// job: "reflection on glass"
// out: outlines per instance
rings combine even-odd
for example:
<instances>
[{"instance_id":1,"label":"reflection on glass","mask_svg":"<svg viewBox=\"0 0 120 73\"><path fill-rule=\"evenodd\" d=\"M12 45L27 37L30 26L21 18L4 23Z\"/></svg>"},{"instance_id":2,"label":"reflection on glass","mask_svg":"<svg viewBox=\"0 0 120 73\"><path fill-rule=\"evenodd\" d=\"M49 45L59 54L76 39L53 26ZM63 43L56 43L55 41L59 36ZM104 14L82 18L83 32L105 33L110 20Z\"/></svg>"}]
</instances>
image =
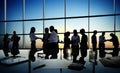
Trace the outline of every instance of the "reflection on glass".
<instances>
[{"instance_id":1,"label":"reflection on glass","mask_svg":"<svg viewBox=\"0 0 120 73\"><path fill-rule=\"evenodd\" d=\"M90 31L96 30L99 31L113 31L114 29L114 17L110 16L108 17L100 17L94 18L90 18Z\"/></svg>"},{"instance_id":2,"label":"reflection on glass","mask_svg":"<svg viewBox=\"0 0 120 73\"><path fill-rule=\"evenodd\" d=\"M67 22L66 25L66 31L74 32L73 31L75 28L79 33L80 29L84 28L87 33L88 29L88 19L87 18L79 19L81 18L77 19L67 19L66 22Z\"/></svg>"},{"instance_id":3,"label":"reflection on glass","mask_svg":"<svg viewBox=\"0 0 120 73\"><path fill-rule=\"evenodd\" d=\"M4 20L4 0L0 0L0 20Z\"/></svg>"},{"instance_id":4,"label":"reflection on glass","mask_svg":"<svg viewBox=\"0 0 120 73\"><path fill-rule=\"evenodd\" d=\"M43 0L25 0L25 15L26 19L39 19L43 17Z\"/></svg>"},{"instance_id":5,"label":"reflection on glass","mask_svg":"<svg viewBox=\"0 0 120 73\"><path fill-rule=\"evenodd\" d=\"M25 22L25 26L24 24L25 30L25 34L29 34L30 32L31 27L35 27L36 29L36 33L43 33L43 25L42 21L28 21L30 22Z\"/></svg>"},{"instance_id":6,"label":"reflection on glass","mask_svg":"<svg viewBox=\"0 0 120 73\"><path fill-rule=\"evenodd\" d=\"M54 28L58 30L58 33L63 33L64 31L64 20L49 20L47 21L46 19L45 24L45 28L48 27L49 29L50 26L54 26Z\"/></svg>"},{"instance_id":7,"label":"reflection on glass","mask_svg":"<svg viewBox=\"0 0 120 73\"><path fill-rule=\"evenodd\" d=\"M5 33L4 29L5 31L4 26L4 22L0 22L0 34L4 34Z\"/></svg>"},{"instance_id":8,"label":"reflection on glass","mask_svg":"<svg viewBox=\"0 0 120 73\"><path fill-rule=\"evenodd\" d=\"M15 31L16 31L17 34L22 34L23 30L22 32L22 22L7 22L6 27L6 31L8 34L12 34L14 30Z\"/></svg>"},{"instance_id":9,"label":"reflection on glass","mask_svg":"<svg viewBox=\"0 0 120 73\"><path fill-rule=\"evenodd\" d=\"M7 7L6 5L7 9L7 17L6 15L7 19L8 20L13 20L22 19L22 0L6 0L7 2Z\"/></svg>"},{"instance_id":10,"label":"reflection on glass","mask_svg":"<svg viewBox=\"0 0 120 73\"><path fill-rule=\"evenodd\" d=\"M90 0L90 15L95 15L108 14L113 14L114 12L114 0L108 0L110 1L106 0Z\"/></svg>"},{"instance_id":11,"label":"reflection on glass","mask_svg":"<svg viewBox=\"0 0 120 73\"><path fill-rule=\"evenodd\" d=\"M45 18L50 18L63 17L64 15L64 0L45 0Z\"/></svg>"},{"instance_id":12,"label":"reflection on glass","mask_svg":"<svg viewBox=\"0 0 120 73\"><path fill-rule=\"evenodd\" d=\"M88 14L88 0L66 0L66 15L67 17L74 16L87 16Z\"/></svg>"}]
</instances>

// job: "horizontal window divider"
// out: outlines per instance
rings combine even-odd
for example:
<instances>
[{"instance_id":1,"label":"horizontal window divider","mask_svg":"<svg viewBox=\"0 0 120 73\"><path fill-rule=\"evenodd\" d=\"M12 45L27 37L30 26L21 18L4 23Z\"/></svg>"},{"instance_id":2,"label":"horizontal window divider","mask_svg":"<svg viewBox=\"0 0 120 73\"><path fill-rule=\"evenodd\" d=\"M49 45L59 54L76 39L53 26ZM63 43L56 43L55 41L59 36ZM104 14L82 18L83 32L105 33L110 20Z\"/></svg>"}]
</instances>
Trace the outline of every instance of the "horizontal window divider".
<instances>
[{"instance_id":1,"label":"horizontal window divider","mask_svg":"<svg viewBox=\"0 0 120 73\"><path fill-rule=\"evenodd\" d=\"M96 17L100 17L113 16L120 16L120 14L106 14L104 15L97 15L85 16L79 16L67 17L62 17L54 18L50 18L38 19L31 19L19 20L9 20L3 21L5 20L1 21L0 19L0 22L17 22L30 21L36 21L49 20L53 20L64 19L68 19L81 18L87 18L91 17L89 18Z\"/></svg>"}]
</instances>

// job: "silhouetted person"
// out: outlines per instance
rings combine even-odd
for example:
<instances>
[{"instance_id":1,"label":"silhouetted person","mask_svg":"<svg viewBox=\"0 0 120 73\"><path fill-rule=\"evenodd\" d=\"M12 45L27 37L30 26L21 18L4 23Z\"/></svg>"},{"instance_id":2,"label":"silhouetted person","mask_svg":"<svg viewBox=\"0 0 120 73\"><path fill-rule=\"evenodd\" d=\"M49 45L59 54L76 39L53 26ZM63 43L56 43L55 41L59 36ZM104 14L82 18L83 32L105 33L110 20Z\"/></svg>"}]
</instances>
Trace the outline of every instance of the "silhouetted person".
<instances>
[{"instance_id":1,"label":"silhouetted person","mask_svg":"<svg viewBox=\"0 0 120 73\"><path fill-rule=\"evenodd\" d=\"M64 48L63 49L64 57L66 60L68 56L68 52L67 51L70 47L70 40L69 35L70 37L70 32L65 32L64 35Z\"/></svg>"},{"instance_id":2,"label":"silhouetted person","mask_svg":"<svg viewBox=\"0 0 120 73\"><path fill-rule=\"evenodd\" d=\"M80 42L81 47L80 48L81 52L81 56L79 60L79 61L81 64L85 64L85 60L84 59L87 55L87 48L88 50L87 42L88 38L87 40L87 34L86 36L85 31L86 30L82 29L80 31L81 36L82 34L81 40L81 44Z\"/></svg>"},{"instance_id":3,"label":"silhouetted person","mask_svg":"<svg viewBox=\"0 0 120 73\"><path fill-rule=\"evenodd\" d=\"M18 34L17 36L16 31L13 31L13 34L11 38L11 41L13 41L11 52L11 53L13 56L14 58L18 53L19 55L19 48L18 50L20 37L18 37Z\"/></svg>"},{"instance_id":4,"label":"silhouetted person","mask_svg":"<svg viewBox=\"0 0 120 73\"><path fill-rule=\"evenodd\" d=\"M31 27L30 34L31 46L31 48L29 54L29 58L31 61L35 61L35 59L34 55L37 51L36 46L36 39L42 39L36 36L35 35L35 27Z\"/></svg>"},{"instance_id":5,"label":"silhouetted person","mask_svg":"<svg viewBox=\"0 0 120 73\"><path fill-rule=\"evenodd\" d=\"M45 55L45 59L48 59L49 53L49 46L48 42L49 42L48 38L50 37L49 30L48 28L45 28L45 34L43 36L43 41L42 39L43 43L43 51Z\"/></svg>"},{"instance_id":6,"label":"silhouetted person","mask_svg":"<svg viewBox=\"0 0 120 73\"><path fill-rule=\"evenodd\" d=\"M57 49L58 41L58 36L54 29L54 26L50 26L50 30L51 34L50 32L49 42L49 46L50 52L49 52L52 56L51 55L51 59L56 59L57 58L58 48Z\"/></svg>"},{"instance_id":7,"label":"silhouetted person","mask_svg":"<svg viewBox=\"0 0 120 73\"><path fill-rule=\"evenodd\" d=\"M76 63L77 61L77 57L79 54L79 48L80 42L80 38L77 32L77 30L74 30L73 33L74 33L71 39L72 51L73 58L73 62Z\"/></svg>"},{"instance_id":8,"label":"silhouetted person","mask_svg":"<svg viewBox=\"0 0 120 73\"><path fill-rule=\"evenodd\" d=\"M59 38L57 29L54 29L55 33L56 32L58 39L56 46L56 50L57 48L56 53L60 52L59 51Z\"/></svg>"},{"instance_id":9,"label":"silhouetted person","mask_svg":"<svg viewBox=\"0 0 120 73\"><path fill-rule=\"evenodd\" d=\"M99 36L99 57L101 57L101 58L105 57L105 42L104 44L105 40L105 32L102 32L102 35Z\"/></svg>"},{"instance_id":10,"label":"silhouetted person","mask_svg":"<svg viewBox=\"0 0 120 73\"><path fill-rule=\"evenodd\" d=\"M8 37L10 36L7 34L5 34L3 39L4 45L3 51L5 56L8 57L9 56L8 51L9 53L9 48L8 48L10 40Z\"/></svg>"},{"instance_id":11,"label":"silhouetted person","mask_svg":"<svg viewBox=\"0 0 120 73\"><path fill-rule=\"evenodd\" d=\"M92 42L91 40L93 51L93 52L95 56L94 57L96 65L97 63L96 61L97 57L97 36L96 38L97 31L95 30L94 29L93 34L91 38Z\"/></svg>"},{"instance_id":12,"label":"silhouetted person","mask_svg":"<svg viewBox=\"0 0 120 73\"><path fill-rule=\"evenodd\" d=\"M118 37L114 34L112 33L110 34L111 38L112 39L106 40L112 42L114 47L113 50L112 54L111 52L112 56L118 56L119 52L118 46L119 48L119 44Z\"/></svg>"}]
</instances>

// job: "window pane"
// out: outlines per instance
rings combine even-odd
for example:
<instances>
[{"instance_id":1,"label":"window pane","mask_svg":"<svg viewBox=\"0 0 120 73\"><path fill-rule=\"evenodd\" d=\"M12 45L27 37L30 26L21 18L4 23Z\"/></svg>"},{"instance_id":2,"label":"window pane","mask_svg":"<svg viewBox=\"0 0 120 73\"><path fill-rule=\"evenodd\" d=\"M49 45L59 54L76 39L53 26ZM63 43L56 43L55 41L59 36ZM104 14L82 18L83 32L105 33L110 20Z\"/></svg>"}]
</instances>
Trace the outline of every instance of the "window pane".
<instances>
[{"instance_id":1,"label":"window pane","mask_svg":"<svg viewBox=\"0 0 120 73\"><path fill-rule=\"evenodd\" d=\"M120 32L117 32L116 34L118 38L119 42L119 49L120 47Z\"/></svg>"},{"instance_id":2,"label":"window pane","mask_svg":"<svg viewBox=\"0 0 120 73\"><path fill-rule=\"evenodd\" d=\"M4 26L4 22L0 22L0 34L4 34L5 33L4 29L5 31L4 27L5 28Z\"/></svg>"},{"instance_id":3,"label":"window pane","mask_svg":"<svg viewBox=\"0 0 120 73\"><path fill-rule=\"evenodd\" d=\"M25 35L25 48L31 48L31 43L29 35ZM43 44L42 40L38 39L36 41L36 48L42 48L42 44ZM37 37L41 37L42 39L43 35L36 35Z\"/></svg>"},{"instance_id":4,"label":"window pane","mask_svg":"<svg viewBox=\"0 0 120 73\"><path fill-rule=\"evenodd\" d=\"M0 21L3 20L4 20L4 0L0 0Z\"/></svg>"},{"instance_id":5,"label":"window pane","mask_svg":"<svg viewBox=\"0 0 120 73\"><path fill-rule=\"evenodd\" d=\"M114 17L112 16L108 16L110 17L100 17L94 18L90 18L90 31L96 30L99 31L114 31Z\"/></svg>"},{"instance_id":6,"label":"window pane","mask_svg":"<svg viewBox=\"0 0 120 73\"><path fill-rule=\"evenodd\" d=\"M76 28L79 33L80 29L84 28L87 33L88 29L88 19L86 18L79 19L81 18L77 19L68 19L66 20L67 24L66 25L66 31L67 31L73 32L74 28L75 30Z\"/></svg>"},{"instance_id":7,"label":"window pane","mask_svg":"<svg viewBox=\"0 0 120 73\"><path fill-rule=\"evenodd\" d=\"M30 32L31 27L35 27L36 28L36 32L34 33L43 33L43 25L42 21L28 21L30 22L25 22L25 34L29 34Z\"/></svg>"},{"instance_id":8,"label":"window pane","mask_svg":"<svg viewBox=\"0 0 120 73\"><path fill-rule=\"evenodd\" d=\"M116 2L116 13L119 14L120 14L120 0L115 0Z\"/></svg>"},{"instance_id":9,"label":"window pane","mask_svg":"<svg viewBox=\"0 0 120 73\"><path fill-rule=\"evenodd\" d=\"M26 11L25 15L26 19L39 19L43 17L43 0L25 0L25 4L26 2L25 7L25 11Z\"/></svg>"},{"instance_id":10,"label":"window pane","mask_svg":"<svg viewBox=\"0 0 120 73\"><path fill-rule=\"evenodd\" d=\"M88 0L66 0L66 14L68 17L73 16L87 16L88 14Z\"/></svg>"},{"instance_id":11,"label":"window pane","mask_svg":"<svg viewBox=\"0 0 120 73\"><path fill-rule=\"evenodd\" d=\"M49 21L45 21L45 28L48 27L49 29L50 26L54 26L55 29L57 29L58 33L63 33L64 31L64 20L47 20Z\"/></svg>"},{"instance_id":12,"label":"window pane","mask_svg":"<svg viewBox=\"0 0 120 73\"><path fill-rule=\"evenodd\" d=\"M22 0L7 0L7 20L13 20L22 19Z\"/></svg>"},{"instance_id":13,"label":"window pane","mask_svg":"<svg viewBox=\"0 0 120 73\"><path fill-rule=\"evenodd\" d=\"M114 12L114 0L90 0L90 13L91 15L95 15L108 14L113 14Z\"/></svg>"},{"instance_id":14,"label":"window pane","mask_svg":"<svg viewBox=\"0 0 120 73\"><path fill-rule=\"evenodd\" d=\"M9 34L13 34L13 31L16 31L17 34L22 34L23 30L22 29L22 22L7 22L6 27L6 32Z\"/></svg>"},{"instance_id":15,"label":"window pane","mask_svg":"<svg viewBox=\"0 0 120 73\"><path fill-rule=\"evenodd\" d=\"M45 18L49 18L62 17L64 16L64 0L45 0Z\"/></svg>"},{"instance_id":16,"label":"window pane","mask_svg":"<svg viewBox=\"0 0 120 73\"><path fill-rule=\"evenodd\" d=\"M116 30L120 30L120 16L117 16L116 19Z\"/></svg>"}]
</instances>

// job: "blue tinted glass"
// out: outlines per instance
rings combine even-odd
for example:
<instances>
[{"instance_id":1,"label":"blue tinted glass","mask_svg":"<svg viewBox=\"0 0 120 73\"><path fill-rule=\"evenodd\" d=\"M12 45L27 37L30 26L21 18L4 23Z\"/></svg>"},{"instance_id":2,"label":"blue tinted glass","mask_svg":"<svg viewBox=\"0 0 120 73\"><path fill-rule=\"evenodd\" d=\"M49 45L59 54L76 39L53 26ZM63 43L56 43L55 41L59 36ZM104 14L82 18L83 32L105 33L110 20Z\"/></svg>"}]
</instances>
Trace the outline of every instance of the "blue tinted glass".
<instances>
[{"instance_id":1,"label":"blue tinted glass","mask_svg":"<svg viewBox=\"0 0 120 73\"><path fill-rule=\"evenodd\" d=\"M23 30L22 26L22 22L7 22L6 27L6 31L8 34L12 34L14 30L15 31L16 31L17 34L22 34L23 31L22 28Z\"/></svg>"},{"instance_id":2,"label":"blue tinted glass","mask_svg":"<svg viewBox=\"0 0 120 73\"><path fill-rule=\"evenodd\" d=\"M43 0L25 0L25 18L28 19L39 19L43 17Z\"/></svg>"},{"instance_id":3,"label":"blue tinted glass","mask_svg":"<svg viewBox=\"0 0 120 73\"><path fill-rule=\"evenodd\" d=\"M90 13L91 15L95 15L108 14L113 14L114 12L114 0L90 0Z\"/></svg>"},{"instance_id":4,"label":"blue tinted glass","mask_svg":"<svg viewBox=\"0 0 120 73\"><path fill-rule=\"evenodd\" d=\"M103 17L91 18L90 21L90 31L95 31L93 30L102 31L114 31L114 17L112 16L108 16L110 17Z\"/></svg>"},{"instance_id":5,"label":"blue tinted glass","mask_svg":"<svg viewBox=\"0 0 120 73\"><path fill-rule=\"evenodd\" d=\"M36 28L36 32L34 33L43 33L43 22L41 21L28 21L30 22L25 22L25 26L24 24L25 28L25 33L27 34L31 33L30 32L31 27L35 27Z\"/></svg>"},{"instance_id":6,"label":"blue tinted glass","mask_svg":"<svg viewBox=\"0 0 120 73\"><path fill-rule=\"evenodd\" d=\"M46 20L45 23L45 28L48 27L49 29L50 26L54 26L55 29L57 29L58 33L63 33L64 31L64 20L60 19L62 20Z\"/></svg>"},{"instance_id":7,"label":"blue tinted glass","mask_svg":"<svg viewBox=\"0 0 120 73\"><path fill-rule=\"evenodd\" d=\"M4 22L0 22L0 34L4 34L5 32L5 28L4 30L5 26L4 28Z\"/></svg>"},{"instance_id":8,"label":"blue tinted glass","mask_svg":"<svg viewBox=\"0 0 120 73\"><path fill-rule=\"evenodd\" d=\"M116 13L119 14L120 14L120 0L115 0L116 2Z\"/></svg>"},{"instance_id":9,"label":"blue tinted glass","mask_svg":"<svg viewBox=\"0 0 120 73\"><path fill-rule=\"evenodd\" d=\"M22 0L7 0L7 20L13 20L22 19Z\"/></svg>"},{"instance_id":10,"label":"blue tinted glass","mask_svg":"<svg viewBox=\"0 0 120 73\"><path fill-rule=\"evenodd\" d=\"M120 30L120 16L117 16L116 19L116 30Z\"/></svg>"},{"instance_id":11,"label":"blue tinted glass","mask_svg":"<svg viewBox=\"0 0 120 73\"><path fill-rule=\"evenodd\" d=\"M87 16L88 14L88 0L66 0L66 16L69 16L67 17L72 16Z\"/></svg>"},{"instance_id":12,"label":"blue tinted glass","mask_svg":"<svg viewBox=\"0 0 120 73\"><path fill-rule=\"evenodd\" d=\"M64 16L64 0L45 0L45 18L49 18L62 17Z\"/></svg>"},{"instance_id":13,"label":"blue tinted glass","mask_svg":"<svg viewBox=\"0 0 120 73\"><path fill-rule=\"evenodd\" d=\"M0 0L0 21L3 20L4 20L4 0Z\"/></svg>"},{"instance_id":14,"label":"blue tinted glass","mask_svg":"<svg viewBox=\"0 0 120 73\"><path fill-rule=\"evenodd\" d=\"M84 28L86 32L87 30L88 32L88 19L86 18L79 19L81 18L77 19L67 19L66 22L67 22L66 25L66 30L72 32L73 32L74 29L76 29L79 33L80 29Z\"/></svg>"}]
</instances>

